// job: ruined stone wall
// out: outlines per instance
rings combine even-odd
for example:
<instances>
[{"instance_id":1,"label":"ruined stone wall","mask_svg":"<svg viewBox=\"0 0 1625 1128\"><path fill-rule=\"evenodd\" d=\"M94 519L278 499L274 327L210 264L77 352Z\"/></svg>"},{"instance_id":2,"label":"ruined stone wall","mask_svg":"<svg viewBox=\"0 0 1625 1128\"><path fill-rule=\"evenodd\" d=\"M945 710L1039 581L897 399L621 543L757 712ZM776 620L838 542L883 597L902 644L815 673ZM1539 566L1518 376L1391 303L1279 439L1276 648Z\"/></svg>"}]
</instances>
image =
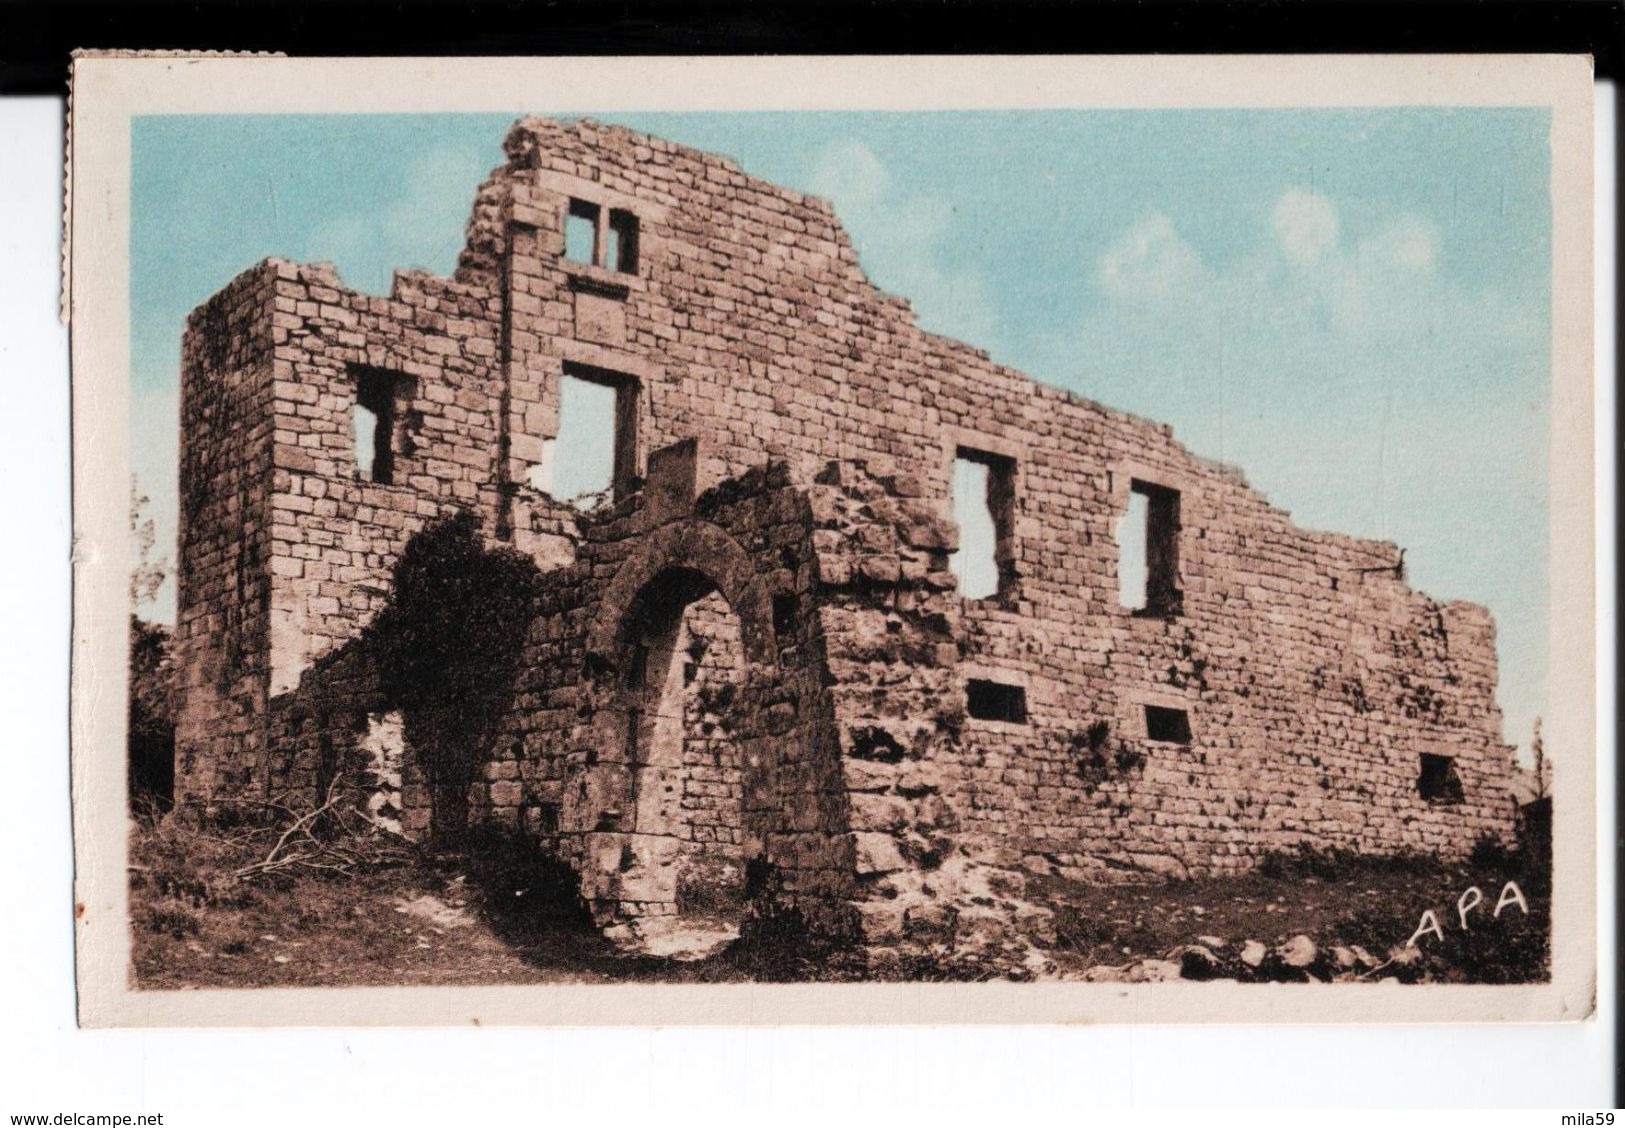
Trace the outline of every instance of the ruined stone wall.
<instances>
[{"instance_id":1,"label":"ruined stone wall","mask_svg":"<svg viewBox=\"0 0 1625 1128\"><path fill-rule=\"evenodd\" d=\"M219 792L258 795L265 787L263 718L267 700L270 564L269 518L272 374L270 319L275 277L263 267L240 276L190 316L182 347L180 422L183 436L179 474L179 542L178 611L175 639L177 692L175 792L178 801L209 797Z\"/></svg>"},{"instance_id":2,"label":"ruined stone wall","mask_svg":"<svg viewBox=\"0 0 1625 1128\"><path fill-rule=\"evenodd\" d=\"M373 788L377 782L363 777L370 772L374 757L368 743L375 730L397 706L382 693L377 670L361 647L353 642L323 658L301 676L299 687L268 700L266 713L268 793L307 809L324 801L334 784ZM403 766L398 755L394 767Z\"/></svg>"},{"instance_id":3,"label":"ruined stone wall","mask_svg":"<svg viewBox=\"0 0 1625 1128\"><path fill-rule=\"evenodd\" d=\"M870 972L906 975L909 959L927 958L934 967L957 967L972 978L994 967L1002 974L1027 974L1044 966L1031 941L1048 933L1049 913L1025 900L1025 876L975 833L978 796L972 783L983 754L969 742L964 687L967 668L961 658L962 604L947 562L956 545L955 529L922 494L921 482L904 475L877 476L861 463L838 461L819 473L809 497L819 581L816 597L850 829L845 838L853 874L854 937L860 938Z\"/></svg>"},{"instance_id":4,"label":"ruined stone wall","mask_svg":"<svg viewBox=\"0 0 1625 1128\"><path fill-rule=\"evenodd\" d=\"M551 841L582 875L583 891L605 924L675 913L676 870L719 857L738 867L739 897L751 896L755 912L794 912L825 932L849 932L851 872L845 801L815 608L816 572L806 500L781 466L724 482L697 500L668 509L647 490L585 520L575 563L547 573L516 690L509 731L491 764L480 810L492 823L523 826ZM681 764L673 773L651 771L649 671L669 668L640 650L642 640L686 604L696 609L689 621L713 641L688 684L675 686L679 718L688 722ZM673 809L648 803L640 788L674 786ZM702 687L727 686L726 701Z\"/></svg>"},{"instance_id":5,"label":"ruined stone wall","mask_svg":"<svg viewBox=\"0 0 1625 1128\"><path fill-rule=\"evenodd\" d=\"M497 447L501 389L494 365L498 316L491 296L424 275L398 275L391 298L372 297L343 288L329 269L278 264L274 323L276 374L274 476L272 496L272 695L288 692L315 659L347 641L382 607L388 596L390 569L407 539L430 521L461 508L473 509L493 528L498 512ZM390 482L369 481L360 473L353 428L358 389L363 373L392 386L395 440Z\"/></svg>"},{"instance_id":6,"label":"ruined stone wall","mask_svg":"<svg viewBox=\"0 0 1625 1128\"><path fill-rule=\"evenodd\" d=\"M1266 851L1304 846L1466 853L1481 834L1507 835L1512 806L1502 786L1510 752L1500 738L1492 625L1481 608L1438 604L1407 588L1396 574L1397 546L1296 529L1233 471L1195 459L1162 429L1011 378L944 384L944 414L984 450L1019 449L1014 584L1005 597L965 603L966 655L1026 686L1030 716L1026 727L971 723L970 742L985 761L973 774L977 832L1035 866L1092 878L1149 871L1183 874L1243 869ZM1116 528L1136 478L1180 491L1178 614L1143 616L1118 605ZM1417 789L1422 753L1452 755L1463 781L1462 803L1430 805ZM1143 711L1147 703L1187 710L1192 730L1189 745L1146 740Z\"/></svg>"},{"instance_id":7,"label":"ruined stone wall","mask_svg":"<svg viewBox=\"0 0 1625 1128\"><path fill-rule=\"evenodd\" d=\"M918 330L904 304L872 289L826 204L749 177L725 160L615 128L527 120L508 139L512 163L487 186L486 201L511 193L528 208L543 268L527 284L545 290L555 317L533 323L542 341L593 335L640 359L646 449L693 433L707 436L730 471L771 453L788 458L804 482L831 458L856 459L918 481L927 500L947 509L954 452L961 447L1010 458L1016 469L1008 589L997 598L964 602L964 656L989 676L1024 683L1031 713L1025 726L970 726L981 764L967 783L988 844L1073 873L1238 869L1262 852L1301 844L1464 853L1480 834L1507 832L1512 811L1499 783L1509 751L1499 738L1492 639L1483 613L1435 605L1393 576L1397 546L1299 530L1231 470L1191 456L1160 426L1037 384L966 346ZM1114 530L1135 478L1181 491L1179 615L1139 616L1118 605ZM641 270L611 319L583 313L578 267L555 266L564 206L578 196L643 209ZM518 258L492 204L478 210L460 276L479 281ZM1465 793L1458 805L1430 805L1416 793L1421 753L1454 755ZM1189 746L1145 740L1143 707L1153 701L1186 710L1193 730ZM1103 774L1091 762L1100 755L1124 768Z\"/></svg>"},{"instance_id":8,"label":"ruined stone wall","mask_svg":"<svg viewBox=\"0 0 1625 1128\"><path fill-rule=\"evenodd\" d=\"M337 743L341 764L356 717L378 706L366 677L324 670L320 686L299 686L316 664L355 639L391 597L391 570L407 540L437 519L468 508L494 536L508 514L499 472L503 392L496 355L501 318L499 304L481 289L409 272L398 275L389 299L343 288L330 268L270 261L247 273L202 312L234 299L257 318L257 332L212 314L195 339L232 355L255 348L254 396L228 399L224 391L243 379L211 369L187 376L197 417L183 420L187 458L198 465L190 491L252 490L252 512L240 500L221 500L192 526L219 544L182 541L181 621L196 621L199 646L241 650L253 670L254 702L239 707L239 726L257 746L274 711L275 747L251 757L258 771L256 788L310 795ZM390 480L374 481L361 469L355 427L357 403L368 380L390 388ZM178 745L212 765L226 763L222 743L230 731L198 689L183 712L192 723ZM561 541L573 534L574 512L542 496L526 509L527 532ZM190 777L198 795L239 793L246 785L242 770ZM234 594L223 587L219 553L236 553L250 585ZM220 636L221 615L240 614L252 636L239 645L231 626ZM228 426L212 420L229 410Z\"/></svg>"},{"instance_id":9,"label":"ruined stone wall","mask_svg":"<svg viewBox=\"0 0 1625 1128\"><path fill-rule=\"evenodd\" d=\"M873 456L936 462L937 415L929 372L901 367L903 346L922 339L902 302L875 292L859 271L854 253L828 205L747 176L730 161L621 129L526 118L507 137L510 160L481 190L457 279L510 292L514 431L512 479L524 480L555 432L558 376L570 364L596 366L637 380L641 401L639 447L644 453L699 434L709 440L723 476L761 465L768 457L786 459L803 482L831 459ZM564 216L571 200L627 211L638 218L638 269L629 273L564 260Z\"/></svg>"},{"instance_id":10,"label":"ruined stone wall","mask_svg":"<svg viewBox=\"0 0 1625 1128\"><path fill-rule=\"evenodd\" d=\"M586 634L622 559L646 533L638 489L650 452L696 435L708 442L712 480L754 472L770 457L785 460L783 490L811 490L829 462L841 459L922 511L947 516L956 450L1007 459L1012 480L1005 590L930 621L944 653L887 689L951 729L972 675L1020 687L1027 714L1019 723L965 717L953 738L908 762L923 778L886 787L938 795L958 812L958 841L994 865L1018 863L1087 877L1241 869L1264 851L1301 844L1464 853L1480 834L1510 832L1491 625L1482 609L1427 600L1396 577L1396 546L1299 530L1231 470L1193 457L1162 427L1035 383L969 347L919 330L904 303L871 287L827 204L749 177L728 161L618 128L525 119L508 136L509 161L481 187L454 280L404 275L389 300L352 293L324 270L274 264L274 449L242 452L274 461L265 531L221 535L221 547L263 540L270 624L250 619L272 695L291 693L312 663L353 637L388 598L389 568L406 539L438 515L471 506L494 541L510 540L553 574L508 745L495 750L475 803L489 820L538 827L568 816L564 765L586 754L578 717L595 692ZM581 372L624 389L627 411L616 507L584 521L544 493L559 423L560 377ZM1178 611L1146 616L1118 606L1116 526L1135 480L1179 492ZM400 447L393 484L357 481L349 429L359 367L401 377ZM800 839L779 841L787 875L846 872L819 842L847 801L845 784L785 778ZM564 225L572 200L637 219L635 264L565 262ZM832 688L797 724L850 751L862 711L841 696L867 676L835 653ZM839 536L908 537L869 517L810 531L784 519L773 536L822 538L815 551L837 569ZM200 546L182 561L196 576L194 616L253 603L210 587L230 570ZM1462 787L1459 803L1428 803L1417 794L1420 755L1453 755ZM844 621L840 601L797 619L818 637L864 638L870 616ZM901 555L858 544L865 566L908 590L929 588L930 570L904 577ZM1145 706L1185 710L1189 742L1148 739ZM713 498L720 527L769 535ZM821 599L808 576L791 569L797 599ZM187 450L212 440L200 425ZM846 878L808 879L827 890Z\"/></svg>"}]
</instances>

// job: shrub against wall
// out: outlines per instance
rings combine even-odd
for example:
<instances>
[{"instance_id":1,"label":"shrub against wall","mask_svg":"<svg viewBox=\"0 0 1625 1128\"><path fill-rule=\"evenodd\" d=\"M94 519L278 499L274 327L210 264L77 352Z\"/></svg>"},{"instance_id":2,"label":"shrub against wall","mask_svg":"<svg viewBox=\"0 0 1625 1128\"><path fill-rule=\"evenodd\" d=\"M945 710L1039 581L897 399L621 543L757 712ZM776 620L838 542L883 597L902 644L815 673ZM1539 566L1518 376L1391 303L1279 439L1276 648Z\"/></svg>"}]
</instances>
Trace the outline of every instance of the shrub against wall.
<instances>
[{"instance_id":1,"label":"shrub against wall","mask_svg":"<svg viewBox=\"0 0 1625 1128\"><path fill-rule=\"evenodd\" d=\"M405 545L394 571L394 598L373 623L369 648L377 662L383 696L401 706L406 720L406 738L431 793L431 836L438 845L463 844L468 832L467 793L496 735L496 724L510 698L513 676L526 631L534 613L539 571L529 558L511 549L486 547L475 514L465 511L424 530Z\"/></svg>"},{"instance_id":2,"label":"shrub against wall","mask_svg":"<svg viewBox=\"0 0 1625 1128\"><path fill-rule=\"evenodd\" d=\"M150 800L165 809L173 799L175 711L175 683L170 630L159 624L149 623L132 614L130 621L127 754L129 799L134 806Z\"/></svg>"}]
</instances>

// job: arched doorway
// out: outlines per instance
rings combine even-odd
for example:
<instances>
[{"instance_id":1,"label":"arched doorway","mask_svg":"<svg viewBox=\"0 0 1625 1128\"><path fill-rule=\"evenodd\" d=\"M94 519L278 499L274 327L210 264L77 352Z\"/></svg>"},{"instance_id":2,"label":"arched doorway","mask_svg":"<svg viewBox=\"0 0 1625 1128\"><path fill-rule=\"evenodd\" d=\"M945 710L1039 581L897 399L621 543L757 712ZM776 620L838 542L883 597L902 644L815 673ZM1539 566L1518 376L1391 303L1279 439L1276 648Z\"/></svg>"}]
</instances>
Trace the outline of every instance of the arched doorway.
<instances>
[{"instance_id":1,"label":"arched doorway","mask_svg":"<svg viewBox=\"0 0 1625 1128\"><path fill-rule=\"evenodd\" d=\"M746 664L740 617L708 576L692 568L671 567L653 577L628 608L622 638L627 718L631 862L639 871L639 942L647 949L669 955L700 955L736 938L745 910L746 829L744 825L745 763L740 744Z\"/></svg>"},{"instance_id":2,"label":"arched doorway","mask_svg":"<svg viewBox=\"0 0 1625 1128\"><path fill-rule=\"evenodd\" d=\"M733 939L748 910L753 914L782 806L775 800L778 752L796 712L781 677L772 595L763 578L781 557L758 560L718 524L691 518L662 525L643 535L598 595L586 632L587 694L579 704L572 754L583 769L563 791L562 826L581 835L571 846L593 916L615 942L654 954L681 957L701 956Z\"/></svg>"}]
</instances>

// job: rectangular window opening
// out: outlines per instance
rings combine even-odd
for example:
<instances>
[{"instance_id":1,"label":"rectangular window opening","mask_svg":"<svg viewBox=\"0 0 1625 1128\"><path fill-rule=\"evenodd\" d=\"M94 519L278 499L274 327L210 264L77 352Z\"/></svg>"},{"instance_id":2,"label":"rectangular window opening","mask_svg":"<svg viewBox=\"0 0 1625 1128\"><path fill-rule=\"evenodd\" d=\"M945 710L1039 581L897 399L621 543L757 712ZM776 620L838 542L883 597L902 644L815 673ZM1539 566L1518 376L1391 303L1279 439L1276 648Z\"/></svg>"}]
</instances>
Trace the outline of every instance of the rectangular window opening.
<instances>
[{"instance_id":1,"label":"rectangular window opening","mask_svg":"<svg viewBox=\"0 0 1625 1128\"><path fill-rule=\"evenodd\" d=\"M1027 707L1025 689L1018 685L1002 683L986 679L969 679L966 684L968 714L975 719L1020 724L1027 723Z\"/></svg>"},{"instance_id":2,"label":"rectangular window opening","mask_svg":"<svg viewBox=\"0 0 1625 1128\"><path fill-rule=\"evenodd\" d=\"M1117 525L1116 539L1119 549L1119 603L1139 614L1163 617L1179 614L1182 609L1182 593L1178 586L1180 514L1180 493L1174 489L1135 479L1131 483L1127 509Z\"/></svg>"},{"instance_id":3,"label":"rectangular window opening","mask_svg":"<svg viewBox=\"0 0 1625 1128\"><path fill-rule=\"evenodd\" d=\"M599 231L600 206L581 200L571 199L566 213L564 229L566 259L584 264L595 265L600 262Z\"/></svg>"},{"instance_id":4,"label":"rectangular window opening","mask_svg":"<svg viewBox=\"0 0 1625 1128\"><path fill-rule=\"evenodd\" d=\"M790 636L796 627L798 611L798 602L795 593L783 593L772 596L772 614L775 634L780 645L785 645L791 641Z\"/></svg>"},{"instance_id":5,"label":"rectangular window opening","mask_svg":"<svg viewBox=\"0 0 1625 1128\"><path fill-rule=\"evenodd\" d=\"M620 273L635 274L638 268L638 222L636 216L626 210L612 209L609 214L606 236L607 242L604 265Z\"/></svg>"},{"instance_id":6,"label":"rectangular window opening","mask_svg":"<svg viewBox=\"0 0 1625 1128\"><path fill-rule=\"evenodd\" d=\"M636 380L620 375L572 367L561 377L558 433L553 446L552 495L587 507L606 496L621 497L632 487L635 476L638 394Z\"/></svg>"},{"instance_id":7,"label":"rectangular window opening","mask_svg":"<svg viewBox=\"0 0 1625 1128\"><path fill-rule=\"evenodd\" d=\"M1456 769L1454 757L1423 753L1420 757L1420 770L1417 782L1418 793L1426 802L1443 805L1461 803L1464 799L1462 782Z\"/></svg>"},{"instance_id":8,"label":"rectangular window opening","mask_svg":"<svg viewBox=\"0 0 1625 1128\"><path fill-rule=\"evenodd\" d=\"M377 369L356 369L354 373L356 396L352 417L352 435L358 475L361 479L390 485L395 480L397 454L407 453L404 404L410 397L410 382L397 374Z\"/></svg>"},{"instance_id":9,"label":"rectangular window opening","mask_svg":"<svg viewBox=\"0 0 1625 1128\"><path fill-rule=\"evenodd\" d=\"M1147 736L1148 740L1187 745L1191 742L1191 732L1188 713L1182 709L1150 705L1145 705L1144 712Z\"/></svg>"},{"instance_id":10,"label":"rectangular window opening","mask_svg":"<svg viewBox=\"0 0 1625 1128\"><path fill-rule=\"evenodd\" d=\"M953 469L952 499L954 519L959 529L959 547L950 558L950 566L964 598L984 599L1009 593L1015 577L1014 521L1015 486L1015 461L1010 458L963 447L957 449Z\"/></svg>"}]
</instances>

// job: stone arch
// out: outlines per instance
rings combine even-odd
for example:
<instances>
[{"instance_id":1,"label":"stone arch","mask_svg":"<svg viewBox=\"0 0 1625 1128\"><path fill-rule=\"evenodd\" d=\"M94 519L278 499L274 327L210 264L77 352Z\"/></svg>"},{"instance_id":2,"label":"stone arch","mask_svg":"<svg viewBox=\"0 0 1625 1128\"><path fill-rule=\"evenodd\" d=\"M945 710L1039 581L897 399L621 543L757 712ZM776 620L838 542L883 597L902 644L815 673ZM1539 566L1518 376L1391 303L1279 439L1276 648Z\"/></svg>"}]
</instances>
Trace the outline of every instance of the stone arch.
<instances>
[{"instance_id":1,"label":"stone arch","mask_svg":"<svg viewBox=\"0 0 1625 1128\"><path fill-rule=\"evenodd\" d=\"M662 575L678 572L693 573L713 585L740 618L742 644L748 661L771 668L777 666L777 647L773 623L771 595L756 574L752 560L741 545L719 525L699 520L686 520L663 526L648 534L607 586L586 640L589 655L618 669L628 614L648 587Z\"/></svg>"},{"instance_id":2,"label":"stone arch","mask_svg":"<svg viewBox=\"0 0 1625 1128\"><path fill-rule=\"evenodd\" d=\"M784 694L770 590L747 551L722 526L685 519L648 532L606 585L587 627L589 717L576 730L581 759L598 782L580 784L579 810L571 821L587 830L589 863L583 887L598 919L616 938L632 939L649 951L663 951L663 945L736 937L748 910L748 875L765 850L769 816L760 799L772 785L771 705ZM687 648L699 636L714 649L703 659ZM707 687L723 693L705 697Z\"/></svg>"},{"instance_id":3,"label":"stone arch","mask_svg":"<svg viewBox=\"0 0 1625 1128\"><path fill-rule=\"evenodd\" d=\"M741 644L740 619L717 589L696 573L668 570L659 574L628 614L627 651L616 695L625 720L629 791L620 822L634 846L634 856L662 870L662 878L644 885L645 894L667 902L686 928L738 928L745 910L746 869L752 856L745 799L753 773L743 746L760 726L759 694L751 683Z\"/></svg>"}]
</instances>

